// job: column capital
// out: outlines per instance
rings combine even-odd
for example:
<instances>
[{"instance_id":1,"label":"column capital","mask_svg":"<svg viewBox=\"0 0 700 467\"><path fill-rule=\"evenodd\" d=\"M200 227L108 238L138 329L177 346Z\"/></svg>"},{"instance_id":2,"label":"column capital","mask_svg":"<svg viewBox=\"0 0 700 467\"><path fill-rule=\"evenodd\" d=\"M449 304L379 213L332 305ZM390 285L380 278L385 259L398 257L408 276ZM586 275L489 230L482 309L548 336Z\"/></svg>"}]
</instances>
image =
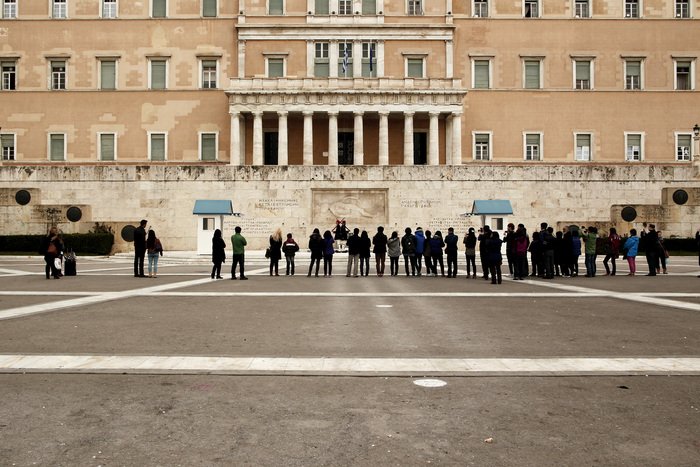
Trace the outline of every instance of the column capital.
<instances>
[{"instance_id":1,"label":"column capital","mask_svg":"<svg viewBox=\"0 0 700 467\"><path fill-rule=\"evenodd\" d=\"M229 114L233 117L239 117L241 114L241 112L237 110L229 110Z\"/></svg>"},{"instance_id":2,"label":"column capital","mask_svg":"<svg viewBox=\"0 0 700 467\"><path fill-rule=\"evenodd\" d=\"M429 116L434 117L438 116L442 113L439 111L432 110L428 112Z\"/></svg>"},{"instance_id":3,"label":"column capital","mask_svg":"<svg viewBox=\"0 0 700 467\"><path fill-rule=\"evenodd\" d=\"M328 111L327 113L329 117L338 117L338 116L340 112L338 111Z\"/></svg>"},{"instance_id":4,"label":"column capital","mask_svg":"<svg viewBox=\"0 0 700 467\"><path fill-rule=\"evenodd\" d=\"M454 117L461 117L463 115L463 111L454 111L450 114Z\"/></svg>"},{"instance_id":5,"label":"column capital","mask_svg":"<svg viewBox=\"0 0 700 467\"><path fill-rule=\"evenodd\" d=\"M304 110L302 113L304 117L314 116L314 111L310 110Z\"/></svg>"},{"instance_id":6,"label":"column capital","mask_svg":"<svg viewBox=\"0 0 700 467\"><path fill-rule=\"evenodd\" d=\"M381 116L388 116L390 113L390 111L386 110L381 110L377 113Z\"/></svg>"},{"instance_id":7,"label":"column capital","mask_svg":"<svg viewBox=\"0 0 700 467\"><path fill-rule=\"evenodd\" d=\"M364 110L354 110L353 113L353 115L358 116L363 116L365 112Z\"/></svg>"},{"instance_id":8,"label":"column capital","mask_svg":"<svg viewBox=\"0 0 700 467\"><path fill-rule=\"evenodd\" d=\"M405 117L412 117L414 116L416 112L414 111L404 111L403 113Z\"/></svg>"},{"instance_id":9,"label":"column capital","mask_svg":"<svg viewBox=\"0 0 700 467\"><path fill-rule=\"evenodd\" d=\"M280 110L282 111L277 111L277 115L281 117L287 117L289 113L289 111L285 110Z\"/></svg>"},{"instance_id":10,"label":"column capital","mask_svg":"<svg viewBox=\"0 0 700 467\"><path fill-rule=\"evenodd\" d=\"M252 113L254 117L259 118L257 117L262 117L263 111L261 110L254 110L250 113Z\"/></svg>"}]
</instances>

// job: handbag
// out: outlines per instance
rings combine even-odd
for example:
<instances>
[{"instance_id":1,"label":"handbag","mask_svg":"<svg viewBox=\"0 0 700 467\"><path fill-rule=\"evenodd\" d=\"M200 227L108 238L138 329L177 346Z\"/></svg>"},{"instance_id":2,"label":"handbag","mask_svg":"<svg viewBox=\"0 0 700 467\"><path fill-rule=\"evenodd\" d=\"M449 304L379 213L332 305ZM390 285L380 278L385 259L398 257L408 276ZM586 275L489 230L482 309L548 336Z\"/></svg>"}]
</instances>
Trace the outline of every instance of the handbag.
<instances>
[{"instance_id":1,"label":"handbag","mask_svg":"<svg viewBox=\"0 0 700 467\"><path fill-rule=\"evenodd\" d=\"M270 247L268 247L265 252L265 258L270 258Z\"/></svg>"},{"instance_id":2,"label":"handbag","mask_svg":"<svg viewBox=\"0 0 700 467\"><path fill-rule=\"evenodd\" d=\"M47 254L52 255L56 255L58 252L58 250L56 246L53 242L50 242L47 248Z\"/></svg>"}]
</instances>

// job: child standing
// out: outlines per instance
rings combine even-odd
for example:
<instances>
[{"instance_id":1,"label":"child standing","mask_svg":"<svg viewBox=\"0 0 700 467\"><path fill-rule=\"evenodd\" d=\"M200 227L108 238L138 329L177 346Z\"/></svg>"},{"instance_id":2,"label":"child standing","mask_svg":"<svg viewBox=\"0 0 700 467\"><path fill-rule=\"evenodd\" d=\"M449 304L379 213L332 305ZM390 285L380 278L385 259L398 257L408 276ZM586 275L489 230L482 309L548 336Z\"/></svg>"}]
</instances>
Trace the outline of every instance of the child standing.
<instances>
[{"instance_id":1,"label":"child standing","mask_svg":"<svg viewBox=\"0 0 700 467\"><path fill-rule=\"evenodd\" d=\"M293 238L292 233L288 233L285 241L283 244L282 249L285 255L286 263L286 275L290 275L290 268L291 270L291 275L294 275L295 271L295 265L294 261L296 252L299 251L299 247L297 243Z\"/></svg>"}]
</instances>

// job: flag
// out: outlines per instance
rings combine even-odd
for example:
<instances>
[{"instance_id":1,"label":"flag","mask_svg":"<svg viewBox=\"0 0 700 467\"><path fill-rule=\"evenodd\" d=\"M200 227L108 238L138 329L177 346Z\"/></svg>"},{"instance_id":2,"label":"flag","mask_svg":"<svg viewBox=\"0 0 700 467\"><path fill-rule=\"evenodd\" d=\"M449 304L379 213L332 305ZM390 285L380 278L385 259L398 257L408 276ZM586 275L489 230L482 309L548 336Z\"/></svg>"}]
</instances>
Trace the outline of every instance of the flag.
<instances>
[{"instance_id":1,"label":"flag","mask_svg":"<svg viewBox=\"0 0 700 467\"><path fill-rule=\"evenodd\" d=\"M349 61L348 48L348 44L346 41L344 48L344 54L342 66L342 70L344 74L345 77L347 77L347 73Z\"/></svg>"},{"instance_id":2,"label":"flag","mask_svg":"<svg viewBox=\"0 0 700 467\"><path fill-rule=\"evenodd\" d=\"M370 41L369 46L369 65L370 77L371 75L373 70L374 50L375 43Z\"/></svg>"}]
</instances>

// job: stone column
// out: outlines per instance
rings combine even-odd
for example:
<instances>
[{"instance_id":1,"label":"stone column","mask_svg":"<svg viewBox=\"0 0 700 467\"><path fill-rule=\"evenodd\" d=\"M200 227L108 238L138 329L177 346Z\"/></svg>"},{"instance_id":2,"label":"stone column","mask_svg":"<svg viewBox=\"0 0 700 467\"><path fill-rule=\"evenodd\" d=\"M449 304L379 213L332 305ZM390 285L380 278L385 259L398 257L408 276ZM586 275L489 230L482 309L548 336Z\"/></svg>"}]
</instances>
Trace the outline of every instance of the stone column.
<instances>
[{"instance_id":1,"label":"stone column","mask_svg":"<svg viewBox=\"0 0 700 467\"><path fill-rule=\"evenodd\" d=\"M454 112L452 119L452 135L453 139L452 146L452 165L462 165L462 129L461 120L462 112Z\"/></svg>"},{"instance_id":2,"label":"stone column","mask_svg":"<svg viewBox=\"0 0 700 467\"><path fill-rule=\"evenodd\" d=\"M452 148L453 139L452 126L452 116L449 114L445 120L445 165L450 165L452 160L452 153L453 155Z\"/></svg>"},{"instance_id":3,"label":"stone column","mask_svg":"<svg viewBox=\"0 0 700 467\"><path fill-rule=\"evenodd\" d=\"M264 165L263 154L263 141L262 118L262 111L254 111L253 114L254 118L253 125L253 165Z\"/></svg>"},{"instance_id":4,"label":"stone column","mask_svg":"<svg viewBox=\"0 0 700 467\"><path fill-rule=\"evenodd\" d=\"M354 145L353 157L354 165L364 165L364 148L363 143L364 139L363 132L363 116L364 112L360 111L354 111L354 132L353 147Z\"/></svg>"},{"instance_id":5,"label":"stone column","mask_svg":"<svg viewBox=\"0 0 700 467\"><path fill-rule=\"evenodd\" d=\"M246 40L239 40L238 43L238 78L245 78L245 64L246 44Z\"/></svg>"},{"instance_id":6,"label":"stone column","mask_svg":"<svg viewBox=\"0 0 700 467\"><path fill-rule=\"evenodd\" d=\"M278 165L282 166L286 166L289 164L288 159L288 128L287 123L288 111L278 111Z\"/></svg>"},{"instance_id":7,"label":"stone column","mask_svg":"<svg viewBox=\"0 0 700 467\"><path fill-rule=\"evenodd\" d=\"M413 120L414 112L404 112L404 165L413 165L414 161L413 130Z\"/></svg>"},{"instance_id":8,"label":"stone column","mask_svg":"<svg viewBox=\"0 0 700 467\"><path fill-rule=\"evenodd\" d=\"M313 121L312 119L314 111L303 111L303 165L313 165Z\"/></svg>"},{"instance_id":9,"label":"stone column","mask_svg":"<svg viewBox=\"0 0 700 467\"><path fill-rule=\"evenodd\" d=\"M338 78L338 72L339 50L339 45L337 40L331 40L329 46L329 78Z\"/></svg>"},{"instance_id":10,"label":"stone column","mask_svg":"<svg viewBox=\"0 0 700 467\"><path fill-rule=\"evenodd\" d=\"M335 111L329 111L328 114L329 120L328 139L329 143L328 154L328 166L338 166L338 116L339 112Z\"/></svg>"},{"instance_id":11,"label":"stone column","mask_svg":"<svg viewBox=\"0 0 700 467\"><path fill-rule=\"evenodd\" d=\"M230 165L245 165L245 160L241 157L242 155L241 148L240 113L236 111L230 111Z\"/></svg>"},{"instance_id":12,"label":"stone column","mask_svg":"<svg viewBox=\"0 0 700 467\"><path fill-rule=\"evenodd\" d=\"M377 40L376 57L377 77L380 78L384 77L384 70L385 66L384 57L385 44L384 40Z\"/></svg>"},{"instance_id":13,"label":"stone column","mask_svg":"<svg viewBox=\"0 0 700 467\"><path fill-rule=\"evenodd\" d=\"M389 164L389 155L388 144L389 140L388 131L388 121L389 111L380 111L379 114L379 149L378 147L379 160L378 162L380 166L384 166Z\"/></svg>"},{"instance_id":14,"label":"stone column","mask_svg":"<svg viewBox=\"0 0 700 467\"><path fill-rule=\"evenodd\" d=\"M445 72L446 74L446 78L451 79L453 78L454 70L454 48L452 39L445 41L446 49L445 47L446 61L446 68Z\"/></svg>"},{"instance_id":15,"label":"stone column","mask_svg":"<svg viewBox=\"0 0 700 467\"><path fill-rule=\"evenodd\" d=\"M439 165L439 145L438 122L439 112L431 111L429 114L429 131L428 154L428 165Z\"/></svg>"}]
</instances>

